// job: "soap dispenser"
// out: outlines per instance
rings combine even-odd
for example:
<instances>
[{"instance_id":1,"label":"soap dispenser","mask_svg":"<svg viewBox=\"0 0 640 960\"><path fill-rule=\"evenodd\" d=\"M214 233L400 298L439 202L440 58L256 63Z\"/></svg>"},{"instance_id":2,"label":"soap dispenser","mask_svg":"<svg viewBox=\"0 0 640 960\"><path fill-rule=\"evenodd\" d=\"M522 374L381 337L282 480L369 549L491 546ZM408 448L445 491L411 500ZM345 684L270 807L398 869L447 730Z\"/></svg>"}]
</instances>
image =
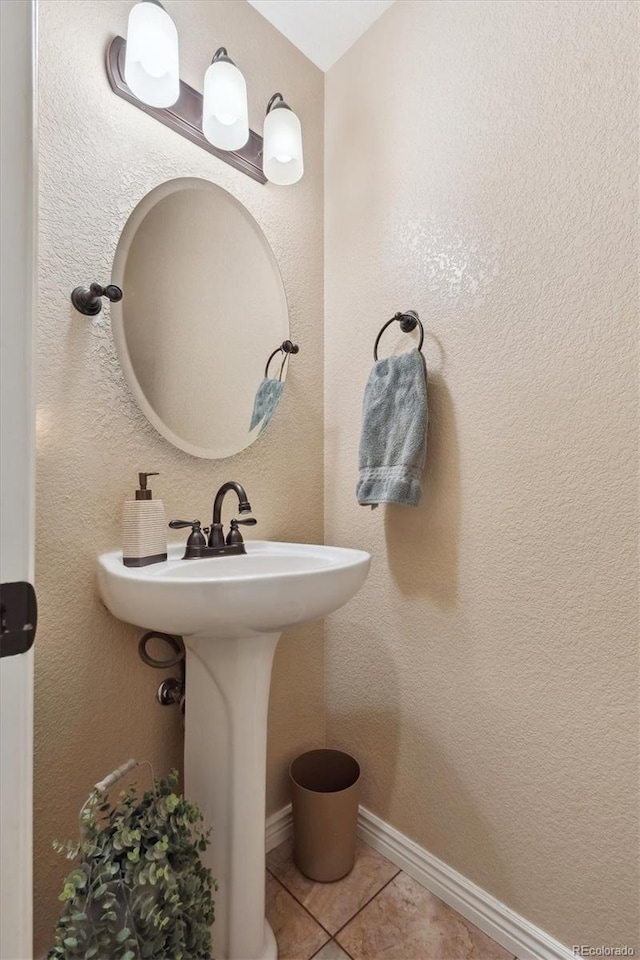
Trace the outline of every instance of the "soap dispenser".
<instances>
[{"instance_id":1,"label":"soap dispenser","mask_svg":"<svg viewBox=\"0 0 640 960\"><path fill-rule=\"evenodd\" d=\"M140 472L139 477L139 488L135 492L135 499L125 501L123 511L123 564L132 567L140 567L167 560L167 525L164 507L162 501L152 499L152 490L147 488L147 477L159 475L157 472Z\"/></svg>"}]
</instances>

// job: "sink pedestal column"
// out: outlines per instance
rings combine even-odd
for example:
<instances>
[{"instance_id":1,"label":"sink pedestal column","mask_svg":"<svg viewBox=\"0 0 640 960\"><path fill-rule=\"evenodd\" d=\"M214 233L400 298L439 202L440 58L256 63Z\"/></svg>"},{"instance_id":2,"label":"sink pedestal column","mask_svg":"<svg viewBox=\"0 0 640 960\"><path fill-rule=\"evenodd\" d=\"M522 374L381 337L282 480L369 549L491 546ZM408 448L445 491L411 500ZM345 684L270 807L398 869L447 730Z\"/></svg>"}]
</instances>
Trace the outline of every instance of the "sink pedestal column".
<instances>
[{"instance_id":1,"label":"sink pedestal column","mask_svg":"<svg viewBox=\"0 0 640 960\"><path fill-rule=\"evenodd\" d=\"M206 822L212 829L212 844L202 858L220 886L215 896L215 922L213 928L213 954L217 960L277 960L277 949L274 935L265 919L265 835L267 714L273 656L280 634L266 634L222 639L200 634L185 638L187 687L185 743L185 795L200 806Z\"/></svg>"}]
</instances>

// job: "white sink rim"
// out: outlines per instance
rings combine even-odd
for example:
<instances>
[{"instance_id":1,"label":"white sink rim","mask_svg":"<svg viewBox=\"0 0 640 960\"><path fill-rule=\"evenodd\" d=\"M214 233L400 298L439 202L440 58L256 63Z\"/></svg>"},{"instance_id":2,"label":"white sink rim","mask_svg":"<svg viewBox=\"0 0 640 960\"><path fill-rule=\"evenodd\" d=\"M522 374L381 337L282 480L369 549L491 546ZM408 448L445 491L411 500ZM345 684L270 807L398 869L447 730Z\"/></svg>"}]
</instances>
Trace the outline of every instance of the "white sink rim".
<instances>
[{"instance_id":1,"label":"white sink rim","mask_svg":"<svg viewBox=\"0 0 640 960\"><path fill-rule=\"evenodd\" d=\"M246 582L257 580L306 577L318 575L324 572L343 570L370 562L370 553L357 549L305 543L254 540L245 542L246 555L183 559L185 544L171 544L168 549L168 560L141 567L128 567L122 563L122 551L113 551L101 554L98 558L98 565L109 576L130 580L147 582L161 580L163 584ZM241 565L247 560L262 558L270 559L286 558L300 561L302 566L305 560L319 559L328 562L310 568L263 571L257 571L248 564L246 573L241 571ZM233 573L228 576L211 576L218 568L220 573L229 572L229 565L240 569L240 573ZM172 576L173 570L179 571L179 576Z\"/></svg>"}]
</instances>

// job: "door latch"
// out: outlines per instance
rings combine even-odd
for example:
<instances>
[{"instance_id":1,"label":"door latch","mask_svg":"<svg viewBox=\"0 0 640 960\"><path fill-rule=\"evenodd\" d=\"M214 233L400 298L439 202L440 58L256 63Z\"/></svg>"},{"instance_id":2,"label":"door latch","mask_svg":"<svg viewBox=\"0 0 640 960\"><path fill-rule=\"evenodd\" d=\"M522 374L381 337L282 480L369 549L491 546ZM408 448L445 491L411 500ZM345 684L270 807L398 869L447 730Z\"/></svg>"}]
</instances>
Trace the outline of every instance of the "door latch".
<instances>
[{"instance_id":1,"label":"door latch","mask_svg":"<svg viewBox=\"0 0 640 960\"><path fill-rule=\"evenodd\" d=\"M34 643L37 623L37 605L35 591L33 585L27 582L0 583L0 658L26 653Z\"/></svg>"}]
</instances>

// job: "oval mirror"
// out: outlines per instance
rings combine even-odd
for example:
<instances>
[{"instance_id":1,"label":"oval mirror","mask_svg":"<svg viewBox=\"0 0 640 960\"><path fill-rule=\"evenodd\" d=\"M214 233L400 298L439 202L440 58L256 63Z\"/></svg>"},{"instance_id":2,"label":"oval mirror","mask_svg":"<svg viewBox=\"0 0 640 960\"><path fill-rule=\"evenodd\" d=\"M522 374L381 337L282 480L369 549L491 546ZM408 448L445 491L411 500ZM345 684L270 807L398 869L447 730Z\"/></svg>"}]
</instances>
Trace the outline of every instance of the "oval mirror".
<instances>
[{"instance_id":1,"label":"oval mirror","mask_svg":"<svg viewBox=\"0 0 640 960\"><path fill-rule=\"evenodd\" d=\"M228 457L244 449L256 439L270 418L266 416L252 427L257 392L263 380L268 357L289 337L288 309L283 284L274 255L258 224L239 202L219 186L198 178L181 178L164 183L147 194L136 207L124 227L114 258L113 281L123 289L123 301L112 306L113 331L118 356L129 386L142 412L159 432L175 446L195 456L212 459ZM269 368L269 377L278 380L284 355L278 353ZM268 413L274 412L282 388L267 400Z\"/></svg>"}]
</instances>

